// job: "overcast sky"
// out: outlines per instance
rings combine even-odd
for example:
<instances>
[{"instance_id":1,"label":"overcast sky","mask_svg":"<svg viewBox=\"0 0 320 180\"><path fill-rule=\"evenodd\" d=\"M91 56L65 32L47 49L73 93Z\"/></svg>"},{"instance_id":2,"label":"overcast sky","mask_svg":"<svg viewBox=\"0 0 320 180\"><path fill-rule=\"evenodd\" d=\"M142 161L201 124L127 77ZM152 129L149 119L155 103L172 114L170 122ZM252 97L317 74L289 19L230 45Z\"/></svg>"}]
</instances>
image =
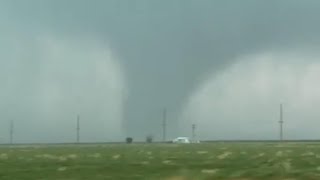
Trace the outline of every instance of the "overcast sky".
<instances>
[{"instance_id":1,"label":"overcast sky","mask_svg":"<svg viewBox=\"0 0 320 180\"><path fill-rule=\"evenodd\" d=\"M14 142L75 142L75 124L77 114L81 119L81 141L118 141L129 135L139 140L150 134L161 140L162 111L166 107L168 116L168 138L179 136L191 136L191 124L197 123L197 137L203 139L278 139L279 104L283 102L285 109L285 137L293 139L320 138L320 127L318 109L320 102L320 86L318 79L320 72L319 50L320 40L320 1L314 0L160 0L0 0L0 143L8 142L10 120L14 121Z\"/></svg>"}]
</instances>

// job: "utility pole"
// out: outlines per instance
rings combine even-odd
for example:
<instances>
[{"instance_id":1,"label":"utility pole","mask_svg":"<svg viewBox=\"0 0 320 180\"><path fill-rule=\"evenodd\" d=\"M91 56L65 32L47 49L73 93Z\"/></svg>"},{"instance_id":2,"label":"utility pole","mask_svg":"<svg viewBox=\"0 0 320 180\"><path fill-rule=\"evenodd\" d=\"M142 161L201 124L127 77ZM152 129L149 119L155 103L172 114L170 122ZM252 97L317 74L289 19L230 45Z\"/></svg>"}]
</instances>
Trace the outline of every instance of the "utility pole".
<instances>
[{"instance_id":1,"label":"utility pole","mask_svg":"<svg viewBox=\"0 0 320 180\"><path fill-rule=\"evenodd\" d=\"M166 107L163 111L163 125L162 123L163 129L163 142L167 141L166 140L166 129L167 121L166 123L167 119L166 115L167 117L167 112Z\"/></svg>"},{"instance_id":2,"label":"utility pole","mask_svg":"<svg viewBox=\"0 0 320 180\"><path fill-rule=\"evenodd\" d=\"M283 106L284 105L280 104L280 122L279 120L280 128L280 141L283 141L283 122L284 124L283 117Z\"/></svg>"},{"instance_id":3,"label":"utility pole","mask_svg":"<svg viewBox=\"0 0 320 180\"><path fill-rule=\"evenodd\" d=\"M13 137L14 129L14 125L13 120L11 120L10 125L10 144L13 144Z\"/></svg>"},{"instance_id":4,"label":"utility pole","mask_svg":"<svg viewBox=\"0 0 320 180\"><path fill-rule=\"evenodd\" d=\"M81 116L77 115L77 130L76 128L77 132L77 143L81 142L80 141L80 117Z\"/></svg>"},{"instance_id":5,"label":"utility pole","mask_svg":"<svg viewBox=\"0 0 320 180\"><path fill-rule=\"evenodd\" d=\"M196 136L195 132L196 128L196 124L192 124L192 137L193 141L196 141Z\"/></svg>"}]
</instances>

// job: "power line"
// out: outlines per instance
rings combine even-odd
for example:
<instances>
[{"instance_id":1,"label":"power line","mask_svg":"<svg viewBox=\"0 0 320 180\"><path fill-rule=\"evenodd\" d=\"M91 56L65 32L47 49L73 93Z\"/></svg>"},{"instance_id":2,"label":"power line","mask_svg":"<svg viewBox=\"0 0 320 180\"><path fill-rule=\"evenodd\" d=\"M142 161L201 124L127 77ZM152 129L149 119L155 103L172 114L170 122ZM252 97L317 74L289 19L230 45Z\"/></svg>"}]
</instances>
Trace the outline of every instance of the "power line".
<instances>
[{"instance_id":1,"label":"power line","mask_svg":"<svg viewBox=\"0 0 320 180\"><path fill-rule=\"evenodd\" d=\"M13 144L13 138L14 128L14 124L13 120L11 120L10 125L10 144Z\"/></svg>"},{"instance_id":2,"label":"power line","mask_svg":"<svg viewBox=\"0 0 320 180\"><path fill-rule=\"evenodd\" d=\"M76 136L77 134L76 140L77 138L77 143L81 142L80 141L80 117L81 116L77 115L77 125L76 132L77 130Z\"/></svg>"},{"instance_id":3,"label":"power line","mask_svg":"<svg viewBox=\"0 0 320 180\"><path fill-rule=\"evenodd\" d=\"M196 139L196 133L195 132L196 128L196 124L192 124L192 138L194 142Z\"/></svg>"},{"instance_id":4,"label":"power line","mask_svg":"<svg viewBox=\"0 0 320 180\"><path fill-rule=\"evenodd\" d=\"M283 141L283 126L284 122L283 117L283 106L284 105L280 104L280 118L279 122L280 128L280 141Z\"/></svg>"},{"instance_id":5,"label":"power line","mask_svg":"<svg viewBox=\"0 0 320 180\"><path fill-rule=\"evenodd\" d=\"M163 129L163 142L167 141L166 140L166 131L167 121L166 123L167 119L167 112L166 107L163 111L163 125L162 123Z\"/></svg>"}]
</instances>

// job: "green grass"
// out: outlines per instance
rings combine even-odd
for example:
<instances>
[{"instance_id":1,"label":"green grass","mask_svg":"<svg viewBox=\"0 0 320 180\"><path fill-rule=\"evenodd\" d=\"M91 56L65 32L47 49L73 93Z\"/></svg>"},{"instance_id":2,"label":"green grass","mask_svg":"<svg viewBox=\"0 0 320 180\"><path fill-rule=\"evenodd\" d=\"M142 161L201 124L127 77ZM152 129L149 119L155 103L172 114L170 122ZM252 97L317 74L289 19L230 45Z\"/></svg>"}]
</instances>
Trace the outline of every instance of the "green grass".
<instances>
[{"instance_id":1,"label":"green grass","mask_svg":"<svg viewBox=\"0 0 320 180\"><path fill-rule=\"evenodd\" d=\"M172 179L176 180L189 179L231 179L235 180L254 179L320 179L320 144L302 143L285 143L281 144L263 143L213 143L209 144L204 143L200 144L179 145L173 144L164 144L98 145L41 146L25 147L14 146L10 147L2 146L0 149L0 180L28 179L37 180L44 179L48 180L55 179L67 180L76 179L126 179L135 180L148 179L152 180L163 179Z\"/></svg>"}]
</instances>

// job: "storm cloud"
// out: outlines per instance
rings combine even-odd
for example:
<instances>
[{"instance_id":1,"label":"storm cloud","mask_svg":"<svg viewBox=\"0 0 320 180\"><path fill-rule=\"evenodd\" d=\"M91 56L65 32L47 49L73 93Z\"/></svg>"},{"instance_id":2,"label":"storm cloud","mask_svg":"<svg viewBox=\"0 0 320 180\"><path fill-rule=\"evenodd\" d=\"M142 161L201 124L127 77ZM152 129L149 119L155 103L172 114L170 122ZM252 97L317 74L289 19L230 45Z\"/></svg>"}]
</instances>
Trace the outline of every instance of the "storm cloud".
<instances>
[{"instance_id":1,"label":"storm cloud","mask_svg":"<svg viewBox=\"0 0 320 180\"><path fill-rule=\"evenodd\" d=\"M252 88L243 86L261 71L267 71L266 75L273 82L277 82L280 77L274 76L272 68L280 68L291 67L288 73L280 74L294 78L306 77L307 71L317 60L320 26L317 20L320 14L320 2L316 0L301 1L297 0L245 0L241 1L183 0L108 0L68 0L32 0L28 1L16 0L0 1L1 38L0 47L2 111L1 116L3 131L2 136L6 139L6 123L14 118L16 126L24 127L16 132L21 141L71 141L74 136L73 128L76 114L81 114L85 141L118 140L128 135L140 139L149 134L154 134L158 140L161 136L161 113L164 107L168 112L168 138L188 133L192 123L197 121L201 132L201 124L207 126L203 130L202 138L248 138L244 131L254 134L261 129L261 138L275 138L277 110L272 111L272 118L262 113L266 108L255 105L260 102L252 100L250 107L245 99L236 97L243 96L240 92L261 92L257 88L262 86L268 93L259 94L259 98L268 98L267 106L276 106L283 100L272 92L274 88L290 94L297 85L302 86L306 80L300 80L295 83L290 83L285 90L280 83L269 83L258 78ZM241 114L229 116L229 108L222 108L219 115L215 110L203 112L200 108L204 109L217 106L216 101L208 97L217 97L219 101L234 102L240 106L247 107ZM226 122L231 119L237 123L229 126L237 127L248 115L252 126L230 135L225 131L228 127L219 121ZM259 123L258 119L268 119L271 125L267 130ZM309 84L316 83L316 73L307 78ZM305 131L298 131L291 138L305 137ZM207 92L211 96L204 96L202 88L209 86L214 88ZM221 131L210 134L209 126L218 127ZM266 53L277 54L264 59L265 64L259 62ZM301 96L303 103L313 103L312 98L306 99ZM318 97L318 91L309 91L310 96ZM300 68L302 73L297 77L295 69ZM217 88L227 92L215 94ZM294 51L298 56L290 56ZM304 108L302 113L309 113ZM234 66L240 70L234 71ZM251 106L254 110L248 111ZM222 75L228 73L227 77ZM222 118L212 118L218 116Z\"/></svg>"}]
</instances>

